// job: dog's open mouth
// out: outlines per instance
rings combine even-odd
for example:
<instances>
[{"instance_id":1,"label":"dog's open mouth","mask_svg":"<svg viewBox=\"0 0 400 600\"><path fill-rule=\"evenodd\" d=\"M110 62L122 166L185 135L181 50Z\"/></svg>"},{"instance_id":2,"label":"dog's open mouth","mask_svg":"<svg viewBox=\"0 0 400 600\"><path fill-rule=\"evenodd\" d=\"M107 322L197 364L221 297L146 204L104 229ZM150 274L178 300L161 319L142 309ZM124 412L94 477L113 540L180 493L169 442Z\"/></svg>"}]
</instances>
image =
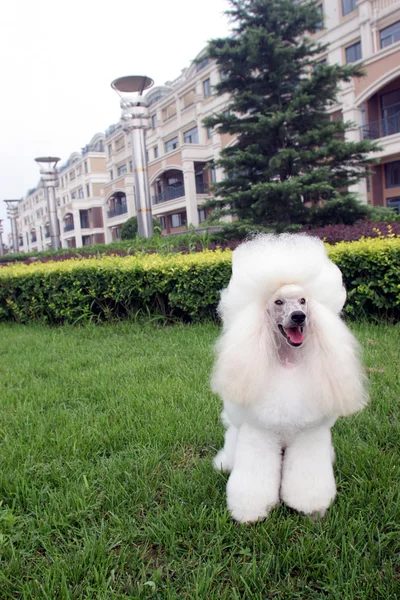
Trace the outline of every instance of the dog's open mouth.
<instances>
[{"instance_id":1,"label":"dog's open mouth","mask_svg":"<svg viewBox=\"0 0 400 600\"><path fill-rule=\"evenodd\" d=\"M301 346L304 340L303 327L301 326L285 328L280 324L278 326L281 333L285 338L289 345L294 346L292 347L297 347Z\"/></svg>"}]
</instances>

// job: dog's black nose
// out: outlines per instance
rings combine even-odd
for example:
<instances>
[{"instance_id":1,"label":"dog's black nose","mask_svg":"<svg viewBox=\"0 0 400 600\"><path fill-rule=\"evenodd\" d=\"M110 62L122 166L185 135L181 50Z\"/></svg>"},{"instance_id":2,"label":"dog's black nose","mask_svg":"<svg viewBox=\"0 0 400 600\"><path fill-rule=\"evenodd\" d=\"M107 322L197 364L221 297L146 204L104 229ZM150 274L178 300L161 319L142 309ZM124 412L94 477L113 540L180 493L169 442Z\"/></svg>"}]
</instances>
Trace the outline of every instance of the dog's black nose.
<instances>
[{"instance_id":1,"label":"dog's black nose","mask_svg":"<svg viewBox=\"0 0 400 600\"><path fill-rule=\"evenodd\" d=\"M294 311L291 315L291 320L298 325L300 325L305 322L306 317L305 313L301 311Z\"/></svg>"}]
</instances>

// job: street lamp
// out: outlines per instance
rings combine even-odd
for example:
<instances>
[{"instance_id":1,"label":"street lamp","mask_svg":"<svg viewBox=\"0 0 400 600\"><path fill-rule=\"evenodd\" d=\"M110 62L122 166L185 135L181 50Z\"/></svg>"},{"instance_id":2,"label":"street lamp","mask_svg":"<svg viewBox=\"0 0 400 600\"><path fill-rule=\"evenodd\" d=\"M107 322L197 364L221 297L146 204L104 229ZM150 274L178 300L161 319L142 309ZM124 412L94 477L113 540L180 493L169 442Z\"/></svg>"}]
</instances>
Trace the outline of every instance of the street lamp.
<instances>
[{"instance_id":1,"label":"street lamp","mask_svg":"<svg viewBox=\"0 0 400 600\"><path fill-rule=\"evenodd\" d=\"M11 224L11 229L13 244L13 251L14 253L18 252L18 239L17 222L18 210L17 206L20 200L18 199L7 199L3 201L7 204L7 216L9 217Z\"/></svg>"},{"instance_id":2,"label":"street lamp","mask_svg":"<svg viewBox=\"0 0 400 600\"><path fill-rule=\"evenodd\" d=\"M138 236L147 238L153 237L153 228L151 208L145 142L145 130L150 127L149 113L146 99L142 96L143 92L154 84L153 80L146 76L126 76L114 80L111 85L121 98L120 105L122 110L120 122L123 130L131 134L132 166L134 175L136 207L138 222Z\"/></svg>"},{"instance_id":3,"label":"street lamp","mask_svg":"<svg viewBox=\"0 0 400 600\"><path fill-rule=\"evenodd\" d=\"M47 203L49 218L51 245L52 249L57 250L61 247L59 225L57 215L57 211L55 193L55 189L58 184L58 177L57 164L61 158L48 156L50 157L40 157L33 159L38 163L40 170L42 187L44 186Z\"/></svg>"},{"instance_id":4,"label":"street lamp","mask_svg":"<svg viewBox=\"0 0 400 600\"><path fill-rule=\"evenodd\" d=\"M2 221L0 218L0 256L3 256L4 254L4 247L2 237L3 229L2 225Z\"/></svg>"}]
</instances>

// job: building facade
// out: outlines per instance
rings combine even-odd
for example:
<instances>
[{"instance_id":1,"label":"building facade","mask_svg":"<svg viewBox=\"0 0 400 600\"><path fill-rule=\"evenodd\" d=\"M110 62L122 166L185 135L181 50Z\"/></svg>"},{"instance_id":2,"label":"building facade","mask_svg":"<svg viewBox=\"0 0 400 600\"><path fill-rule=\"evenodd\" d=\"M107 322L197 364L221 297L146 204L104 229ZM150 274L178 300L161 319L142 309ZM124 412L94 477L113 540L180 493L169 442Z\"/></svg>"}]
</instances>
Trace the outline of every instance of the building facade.
<instances>
[{"instance_id":1,"label":"building facade","mask_svg":"<svg viewBox=\"0 0 400 600\"><path fill-rule=\"evenodd\" d=\"M321 16L321 29L313 36L323 43L329 44L328 51L319 58L320 63L343 64L362 61L366 75L341 86L337 104L329 107L332 118L342 118L356 125L345 134L348 140L376 139L383 148L376 155L378 162L372 169L372 175L351 188L365 204L394 207L400 213L400 0L322 0L319 5ZM149 109L151 126L146 132L147 159L153 217L159 219L164 234L179 233L191 225L198 227L208 216L203 205L209 197L212 184L223 179L223 172L213 165L223 148L234 143L234 138L203 126L205 116L226 110L230 100L227 95L218 97L213 94L213 87L223 76L214 62L201 59L201 55L175 80L149 90L146 95ZM121 239L121 226L129 218L136 215L134 179L132 171L131 137L117 124L109 127L104 134L97 134L80 153L73 153L61 168L57 199L62 247L75 247ZM34 187L20 203L18 225L20 251L42 250L50 246L49 226L44 190Z\"/></svg>"},{"instance_id":2,"label":"building facade","mask_svg":"<svg viewBox=\"0 0 400 600\"><path fill-rule=\"evenodd\" d=\"M355 79L342 87L338 104L329 108L334 117L341 117L346 121L352 121L357 125L345 135L348 140L357 141L364 139L376 139L383 149L375 155L380 162L372 169L373 175L354 186L351 190L358 193L360 200L371 205L392 207L400 211L400 0L323 0L320 4L322 20L322 29L314 36L324 43L329 43L328 52L320 58L321 62L346 64L360 61L364 64L365 77Z\"/></svg>"}]
</instances>

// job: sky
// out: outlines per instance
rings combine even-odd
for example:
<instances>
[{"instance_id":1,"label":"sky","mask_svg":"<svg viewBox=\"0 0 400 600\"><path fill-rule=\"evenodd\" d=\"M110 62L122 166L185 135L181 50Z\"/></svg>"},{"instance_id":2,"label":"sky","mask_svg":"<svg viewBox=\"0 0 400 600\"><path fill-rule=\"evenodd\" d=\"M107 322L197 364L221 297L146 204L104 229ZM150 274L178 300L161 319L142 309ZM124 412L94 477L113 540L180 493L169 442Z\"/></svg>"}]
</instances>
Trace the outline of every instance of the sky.
<instances>
[{"instance_id":1,"label":"sky","mask_svg":"<svg viewBox=\"0 0 400 600\"><path fill-rule=\"evenodd\" d=\"M110 124L118 122L120 114L119 98L109 85L114 78L130 74L145 74L154 79L156 85L160 85L179 76L181 72L205 46L208 39L229 35L228 19L223 13L229 7L228 0L85 0L15 0L2 3L0 10L0 79L2 88L0 106L0 216L5 230L4 241L9 228L4 200L24 197L28 189L37 186L40 172L34 158L38 156L60 156L63 163L73 151L80 151L96 133L104 131Z\"/></svg>"}]
</instances>

